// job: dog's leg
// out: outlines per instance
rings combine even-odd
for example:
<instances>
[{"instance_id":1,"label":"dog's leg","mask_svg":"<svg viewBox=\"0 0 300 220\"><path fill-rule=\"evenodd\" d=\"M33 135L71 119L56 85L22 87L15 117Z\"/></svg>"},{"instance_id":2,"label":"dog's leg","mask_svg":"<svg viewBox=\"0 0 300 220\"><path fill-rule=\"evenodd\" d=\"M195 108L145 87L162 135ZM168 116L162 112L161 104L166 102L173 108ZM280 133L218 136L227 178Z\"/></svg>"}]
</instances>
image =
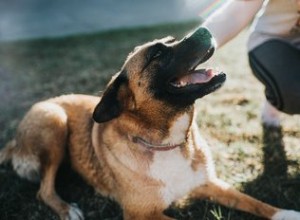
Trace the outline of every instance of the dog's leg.
<instances>
[{"instance_id":1,"label":"dog's leg","mask_svg":"<svg viewBox=\"0 0 300 220\"><path fill-rule=\"evenodd\" d=\"M204 199L208 199L228 207L238 209L247 212L251 213L258 216L273 220L300 220L300 213L295 211L287 210L282 210L262 202L255 199L234 189L227 184L220 180L215 180L197 188L191 193L191 197L196 198Z\"/></svg>"},{"instance_id":2,"label":"dog's leg","mask_svg":"<svg viewBox=\"0 0 300 220\"><path fill-rule=\"evenodd\" d=\"M61 220L80 220L84 219L81 210L75 205L70 205L63 201L57 194L55 190L55 177L59 164L57 160L55 164L53 161L46 167L44 167L44 175L42 179L40 189L38 193L37 197L50 207L59 215Z\"/></svg>"},{"instance_id":3,"label":"dog's leg","mask_svg":"<svg viewBox=\"0 0 300 220\"><path fill-rule=\"evenodd\" d=\"M78 220L83 219L81 211L76 207L68 204L59 198L55 190L55 180L57 171L65 155L68 132L68 117L63 108L54 103L43 102L35 105L24 118L19 127L19 135L17 135L17 141L19 143L19 150L15 153L13 163L16 170L20 175L24 177L28 176L26 169L22 168L29 163L25 161L35 159L39 165L40 181L40 188L37 197L54 210L59 215L62 220Z\"/></svg>"},{"instance_id":4,"label":"dog's leg","mask_svg":"<svg viewBox=\"0 0 300 220\"><path fill-rule=\"evenodd\" d=\"M84 220L83 215L80 209L76 205L71 205L62 200L57 194L55 190L55 180L58 168L64 156L65 150L65 144L62 140L61 143L56 143L56 145L51 147L47 147L49 150L45 152L44 159L41 155L41 163L42 177L41 182L40 189L37 195L37 197L50 207L59 215L61 220Z\"/></svg>"}]
</instances>

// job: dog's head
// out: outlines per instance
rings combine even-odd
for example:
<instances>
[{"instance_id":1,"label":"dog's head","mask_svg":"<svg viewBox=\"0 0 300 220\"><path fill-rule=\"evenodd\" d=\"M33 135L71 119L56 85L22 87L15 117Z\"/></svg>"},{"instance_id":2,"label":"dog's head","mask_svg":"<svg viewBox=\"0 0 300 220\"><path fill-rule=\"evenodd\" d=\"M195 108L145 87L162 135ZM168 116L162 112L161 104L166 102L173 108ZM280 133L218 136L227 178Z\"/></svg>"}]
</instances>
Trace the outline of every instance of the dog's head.
<instances>
[{"instance_id":1,"label":"dog's head","mask_svg":"<svg viewBox=\"0 0 300 220\"><path fill-rule=\"evenodd\" d=\"M148 115L151 119L151 112L157 117L159 111L165 114L169 112L180 112L184 111L192 106L196 99L200 98L214 91L222 85L226 78L225 74L217 72L211 69L196 69L197 66L210 58L214 51L214 41L208 30L204 28L199 28L198 30L179 41L171 37L161 39L150 42L136 48L128 57L120 72L116 74L108 85L101 100L95 109L93 117L96 122L105 122L117 117L124 112L140 115Z\"/></svg>"}]
</instances>

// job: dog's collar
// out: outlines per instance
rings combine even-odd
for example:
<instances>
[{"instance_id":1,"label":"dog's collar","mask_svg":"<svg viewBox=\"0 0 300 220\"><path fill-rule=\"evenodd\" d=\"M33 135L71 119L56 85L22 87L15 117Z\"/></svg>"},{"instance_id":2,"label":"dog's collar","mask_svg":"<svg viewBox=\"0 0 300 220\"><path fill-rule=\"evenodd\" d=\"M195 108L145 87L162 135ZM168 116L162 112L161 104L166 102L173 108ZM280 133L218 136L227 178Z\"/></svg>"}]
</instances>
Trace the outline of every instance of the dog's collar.
<instances>
[{"instance_id":1,"label":"dog's collar","mask_svg":"<svg viewBox=\"0 0 300 220\"><path fill-rule=\"evenodd\" d=\"M166 145L157 144L153 144L146 141L140 137L135 136L131 138L133 142L141 145L149 150L158 151L167 151L172 150L178 147L181 147L182 145L183 144L172 145L164 144Z\"/></svg>"}]
</instances>

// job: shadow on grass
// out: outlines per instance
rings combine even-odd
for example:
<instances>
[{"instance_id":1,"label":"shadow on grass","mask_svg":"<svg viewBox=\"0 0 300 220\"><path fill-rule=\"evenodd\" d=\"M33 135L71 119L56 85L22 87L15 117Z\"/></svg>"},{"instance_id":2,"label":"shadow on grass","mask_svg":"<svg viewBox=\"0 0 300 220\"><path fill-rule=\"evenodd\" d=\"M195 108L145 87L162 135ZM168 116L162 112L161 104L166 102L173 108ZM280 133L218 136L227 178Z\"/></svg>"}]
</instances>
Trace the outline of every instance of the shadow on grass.
<instances>
[{"instance_id":1,"label":"shadow on grass","mask_svg":"<svg viewBox=\"0 0 300 220\"><path fill-rule=\"evenodd\" d=\"M289 168L295 166L299 166L299 164L295 161L288 160L286 155L285 148L282 131L281 127L278 128L274 127L269 127L263 126L263 164L264 169L261 175L251 182L246 183L243 187L245 192L263 201L271 204L280 208L300 210L300 192L299 188L300 184L300 178L299 173L292 176L288 173Z\"/></svg>"},{"instance_id":2,"label":"shadow on grass","mask_svg":"<svg viewBox=\"0 0 300 220\"><path fill-rule=\"evenodd\" d=\"M279 177L282 179L286 179L287 177L288 165L288 160L286 155L285 148L283 140L282 128L280 127L270 127L264 126L263 129L263 158L264 170L262 174L261 178L268 177L273 177L271 176Z\"/></svg>"}]
</instances>

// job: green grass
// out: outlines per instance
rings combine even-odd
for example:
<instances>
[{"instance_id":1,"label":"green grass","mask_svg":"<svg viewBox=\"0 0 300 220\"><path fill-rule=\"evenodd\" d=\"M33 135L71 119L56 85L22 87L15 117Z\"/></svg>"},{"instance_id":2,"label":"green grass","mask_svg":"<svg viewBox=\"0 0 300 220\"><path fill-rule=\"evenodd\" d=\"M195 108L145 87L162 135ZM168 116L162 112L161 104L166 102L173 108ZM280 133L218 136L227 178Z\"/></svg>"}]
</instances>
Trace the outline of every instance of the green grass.
<instances>
[{"instance_id":1,"label":"green grass","mask_svg":"<svg viewBox=\"0 0 300 220\"><path fill-rule=\"evenodd\" d=\"M262 128L259 121L260 104L263 99L263 87L252 75L248 67L245 45L247 34L243 32L239 37L225 47L219 50L208 65L217 66L228 74L228 79L224 87L215 93L202 99L197 102L199 113L197 117L202 134L210 144L216 164L218 175L242 191L271 204L285 208L300 210L300 168L299 163L300 153L300 116L283 116L283 127L279 129ZM6 43L0 43L0 128L0 147L4 145L13 135L19 121L32 104L40 100L63 94L71 93L98 94L103 88L112 75L120 69L128 53L136 46L150 40L170 35L181 37L190 30L197 26L197 22L180 24L166 25L152 27L120 30L112 31L96 34L62 38ZM1 166L0 171L0 219L7 220L22 219L58 219L51 210L37 200L35 196L39 186L18 178L9 166ZM66 200L70 202L76 202L83 211L87 219L122 219L120 208L116 203L98 195L75 174L69 170L68 166L63 166L60 171L57 183L58 193ZM233 220L253 220L260 219L244 213L222 207L206 201L192 201L185 207L173 207L167 211L178 219Z\"/></svg>"}]
</instances>

